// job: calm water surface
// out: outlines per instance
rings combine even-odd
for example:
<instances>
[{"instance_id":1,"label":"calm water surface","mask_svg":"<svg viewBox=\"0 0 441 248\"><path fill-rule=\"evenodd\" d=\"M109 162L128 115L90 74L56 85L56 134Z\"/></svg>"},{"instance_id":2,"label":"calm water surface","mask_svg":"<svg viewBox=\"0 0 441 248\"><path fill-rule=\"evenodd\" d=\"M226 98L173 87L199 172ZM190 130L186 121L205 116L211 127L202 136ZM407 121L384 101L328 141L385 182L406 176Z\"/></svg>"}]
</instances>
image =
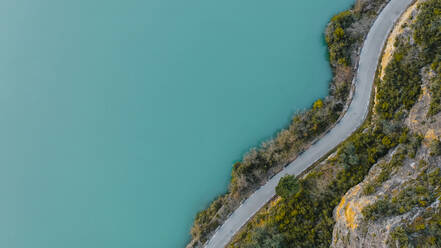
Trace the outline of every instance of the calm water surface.
<instances>
[{"instance_id":1,"label":"calm water surface","mask_svg":"<svg viewBox=\"0 0 441 248\"><path fill-rule=\"evenodd\" d=\"M328 19L337 12L349 7L353 0L320 0L306 1L284 0L101 0L2 0L0 7L0 248L62 248L182 247L188 242L191 223L196 212L202 209L217 195L226 190L232 163L241 157L247 149L270 137L277 130L287 125L293 113L310 105L314 99L325 96L331 75L322 34Z\"/></svg>"}]
</instances>

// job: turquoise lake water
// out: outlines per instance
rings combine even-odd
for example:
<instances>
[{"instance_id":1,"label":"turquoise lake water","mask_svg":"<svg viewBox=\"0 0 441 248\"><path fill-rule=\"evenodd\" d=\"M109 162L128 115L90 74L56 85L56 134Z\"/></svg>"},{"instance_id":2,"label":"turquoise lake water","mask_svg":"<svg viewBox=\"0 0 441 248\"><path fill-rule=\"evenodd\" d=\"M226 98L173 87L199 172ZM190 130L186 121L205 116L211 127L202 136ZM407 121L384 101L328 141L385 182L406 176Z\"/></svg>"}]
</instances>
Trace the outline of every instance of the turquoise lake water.
<instances>
[{"instance_id":1,"label":"turquoise lake water","mask_svg":"<svg viewBox=\"0 0 441 248\"><path fill-rule=\"evenodd\" d=\"M17 248L70 248L183 247L189 240L189 232L195 214L206 206L217 195L226 191L232 164L249 148L272 136L278 130L286 126L294 112L306 108L316 99L326 95L331 73L327 60L323 30L332 15L351 6L353 0L276 1L250 0L106 0L3 0L0 6L0 247Z\"/></svg>"}]
</instances>

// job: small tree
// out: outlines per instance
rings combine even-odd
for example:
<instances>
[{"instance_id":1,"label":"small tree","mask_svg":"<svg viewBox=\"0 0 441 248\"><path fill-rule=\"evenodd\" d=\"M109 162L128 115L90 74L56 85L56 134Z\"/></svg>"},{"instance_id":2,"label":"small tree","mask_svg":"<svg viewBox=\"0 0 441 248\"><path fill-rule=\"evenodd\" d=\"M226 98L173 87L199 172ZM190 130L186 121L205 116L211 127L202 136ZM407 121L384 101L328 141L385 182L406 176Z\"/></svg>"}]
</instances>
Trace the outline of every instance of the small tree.
<instances>
[{"instance_id":1,"label":"small tree","mask_svg":"<svg viewBox=\"0 0 441 248\"><path fill-rule=\"evenodd\" d=\"M282 177L276 187L276 194L280 196L285 199L286 199L295 194L299 191L300 187L300 185L298 180L295 176L289 175L285 175L287 176Z\"/></svg>"}]
</instances>

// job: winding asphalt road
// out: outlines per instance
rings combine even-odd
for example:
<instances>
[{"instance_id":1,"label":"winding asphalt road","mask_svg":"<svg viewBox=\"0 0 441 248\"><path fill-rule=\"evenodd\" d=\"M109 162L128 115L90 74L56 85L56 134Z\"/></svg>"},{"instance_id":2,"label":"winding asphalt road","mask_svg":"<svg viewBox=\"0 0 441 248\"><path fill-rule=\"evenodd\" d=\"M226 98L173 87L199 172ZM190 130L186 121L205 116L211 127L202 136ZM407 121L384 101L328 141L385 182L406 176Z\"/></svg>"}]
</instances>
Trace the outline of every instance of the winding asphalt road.
<instances>
[{"instance_id":1,"label":"winding asphalt road","mask_svg":"<svg viewBox=\"0 0 441 248\"><path fill-rule=\"evenodd\" d=\"M368 33L361 52L358 70L356 74L355 89L352 101L345 115L334 128L284 169L270 180L266 184L256 191L237 209L233 213L215 233L213 237L206 243L205 247L210 248L217 248L224 247L247 221L275 195L275 189L281 177L287 174L298 175L321 158L346 139L361 125L367 116L374 78L378 62L384 45L388 35L395 23L401 15L414 0L391 0L379 15Z\"/></svg>"}]
</instances>

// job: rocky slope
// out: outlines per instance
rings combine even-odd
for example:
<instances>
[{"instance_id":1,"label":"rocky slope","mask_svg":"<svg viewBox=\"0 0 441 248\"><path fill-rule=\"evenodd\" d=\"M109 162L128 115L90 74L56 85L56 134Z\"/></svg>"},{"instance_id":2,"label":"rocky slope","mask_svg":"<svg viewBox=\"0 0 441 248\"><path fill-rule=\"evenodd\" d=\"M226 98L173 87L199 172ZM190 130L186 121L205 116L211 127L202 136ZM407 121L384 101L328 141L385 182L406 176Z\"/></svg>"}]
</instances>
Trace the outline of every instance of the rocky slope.
<instances>
[{"instance_id":1,"label":"rocky slope","mask_svg":"<svg viewBox=\"0 0 441 248\"><path fill-rule=\"evenodd\" d=\"M372 167L363 181L350 189L344 196L334 211L334 218L336 222L333 230L332 247L441 247L441 205L440 201L441 191L441 148L439 140L441 136L441 113L434 114L430 111L431 105L436 104L436 85L439 77L437 52L433 52L429 54L431 63L424 65L420 68L421 82L421 93L417 101L405 115L404 124L411 133L415 134L418 140L412 146L400 144L390 151ZM404 15L392 33L385 50L385 54L381 64L383 70L379 74L381 78L387 72L386 65L392 57L398 55L393 53L394 44L401 42L412 47L419 47L414 52L424 51L425 47L420 45L415 41L417 28L438 29L439 36L439 24L441 17L441 0L420 1L415 2ZM417 26L415 22L423 23L429 26Z\"/></svg>"},{"instance_id":2,"label":"rocky slope","mask_svg":"<svg viewBox=\"0 0 441 248\"><path fill-rule=\"evenodd\" d=\"M441 134L441 114L436 115L427 120L424 115L428 112L430 95L425 92L416 105L412 108L411 113L406 120L406 125L414 132L424 134L423 139L414 156L408 154L408 147L399 146L372 167L367 177L359 184L349 190L342 199L335 211L334 215L336 222L333 232L332 247L402 247L406 244L421 242L427 246L422 245L419 247L439 247L441 240L441 224L440 220L441 212L440 198L441 192L441 158L434 147ZM426 232L418 232L430 227L430 225L434 225L433 229ZM391 209L395 207L397 211Z\"/></svg>"}]
</instances>

